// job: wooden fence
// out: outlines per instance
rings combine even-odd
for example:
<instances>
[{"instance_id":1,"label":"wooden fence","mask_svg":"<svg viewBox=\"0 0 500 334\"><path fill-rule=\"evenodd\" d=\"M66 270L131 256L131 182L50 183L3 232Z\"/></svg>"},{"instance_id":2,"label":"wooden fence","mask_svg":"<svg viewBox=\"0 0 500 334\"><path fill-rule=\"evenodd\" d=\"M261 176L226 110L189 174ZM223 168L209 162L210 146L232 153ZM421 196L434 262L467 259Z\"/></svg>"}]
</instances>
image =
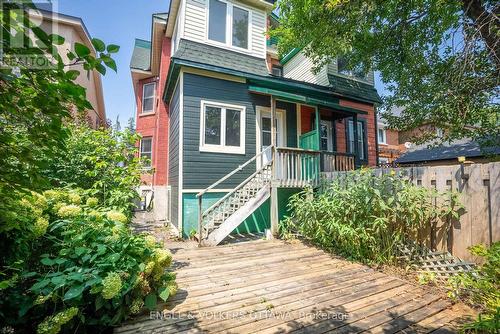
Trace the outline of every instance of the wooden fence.
<instances>
[{"instance_id":1,"label":"wooden fence","mask_svg":"<svg viewBox=\"0 0 500 334\"><path fill-rule=\"evenodd\" d=\"M394 172L402 177L407 178L417 185L429 188L434 188L440 191L454 190L460 194L460 200L465 209L459 220L451 222L450 227L446 233L442 233L442 226L435 226L429 230L428 246L435 251L449 252L455 256L468 261L477 261L477 259L468 252L467 247L481 243L490 246L493 242L500 241L500 162L491 162L493 163L446 166L408 167L396 168L378 168L373 170L378 175ZM325 178L334 178L343 172L324 173Z\"/></svg>"}]
</instances>

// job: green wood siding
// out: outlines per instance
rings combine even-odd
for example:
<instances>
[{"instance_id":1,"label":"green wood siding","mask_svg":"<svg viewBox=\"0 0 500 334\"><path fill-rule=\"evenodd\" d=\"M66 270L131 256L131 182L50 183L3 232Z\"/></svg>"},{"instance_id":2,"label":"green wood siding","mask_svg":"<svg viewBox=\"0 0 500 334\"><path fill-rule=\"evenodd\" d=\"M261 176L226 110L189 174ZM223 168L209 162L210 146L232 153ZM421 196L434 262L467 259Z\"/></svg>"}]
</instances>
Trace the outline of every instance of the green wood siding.
<instances>
[{"instance_id":1,"label":"green wood siding","mask_svg":"<svg viewBox=\"0 0 500 334\"><path fill-rule=\"evenodd\" d=\"M178 212L179 202L178 198L179 190L179 125L180 103L180 88L178 85L176 89L173 93L169 111L170 113L169 136L169 150L168 154L169 164L169 184L171 187L171 223L177 227L179 227L178 216Z\"/></svg>"},{"instance_id":2,"label":"green wood siding","mask_svg":"<svg viewBox=\"0 0 500 334\"><path fill-rule=\"evenodd\" d=\"M263 233L265 230L270 228L270 201L267 200L251 215L231 233ZM183 196L183 237L188 238L191 231L197 231L198 227L198 201L195 193L185 193ZM298 189L279 188L278 191L279 219L280 221L291 214L291 212L288 206L288 201L290 196L301 191ZM205 210L226 194L221 192L215 193L208 193L203 196L203 205L202 209Z\"/></svg>"},{"instance_id":3,"label":"green wood siding","mask_svg":"<svg viewBox=\"0 0 500 334\"><path fill-rule=\"evenodd\" d=\"M189 74L184 74L184 104L183 119L184 123L183 162L183 189L204 189L251 158L256 154L256 130L255 101L253 97L248 91L246 84ZM245 136L245 154L234 154L203 152L199 151L200 135L200 109L202 100L238 105L246 107ZM255 163L220 186L219 189L230 189L235 187L252 174L256 170Z\"/></svg>"},{"instance_id":4,"label":"green wood siding","mask_svg":"<svg viewBox=\"0 0 500 334\"><path fill-rule=\"evenodd\" d=\"M270 202L268 199L251 215L231 233L263 233L265 230L270 228ZM191 231L198 231L198 201L195 193L185 193L183 196L183 231L182 233L184 238L188 238ZM216 192L218 193L206 193L203 197L203 204L202 209L206 210L219 199L223 197L226 193Z\"/></svg>"}]
</instances>

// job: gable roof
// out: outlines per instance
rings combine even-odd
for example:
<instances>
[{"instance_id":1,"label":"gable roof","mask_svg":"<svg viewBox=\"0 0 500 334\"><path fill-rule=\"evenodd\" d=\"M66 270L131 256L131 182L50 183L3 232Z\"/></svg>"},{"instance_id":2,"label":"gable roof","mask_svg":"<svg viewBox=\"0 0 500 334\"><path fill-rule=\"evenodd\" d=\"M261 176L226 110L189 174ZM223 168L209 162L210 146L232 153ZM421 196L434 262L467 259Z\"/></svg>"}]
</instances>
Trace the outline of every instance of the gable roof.
<instances>
[{"instance_id":1,"label":"gable roof","mask_svg":"<svg viewBox=\"0 0 500 334\"><path fill-rule=\"evenodd\" d=\"M500 146L483 147L482 149L477 141L467 141L467 142L443 146L428 148L423 148L408 152L399 157L395 162L398 163L423 163L429 161L449 160L456 159L461 156L465 156L467 158L472 158L483 157L489 155L500 155Z\"/></svg>"},{"instance_id":2,"label":"gable roof","mask_svg":"<svg viewBox=\"0 0 500 334\"><path fill-rule=\"evenodd\" d=\"M145 71L149 71L151 66L151 42L145 40L139 39L135 39L135 42L132 56L130 64L130 68L133 69L141 70Z\"/></svg>"},{"instance_id":3,"label":"gable roof","mask_svg":"<svg viewBox=\"0 0 500 334\"><path fill-rule=\"evenodd\" d=\"M178 49L172 57L178 59L215 66L232 70L236 69L242 72L264 76L268 75L266 60L236 52L196 42L184 39L181 39Z\"/></svg>"}]
</instances>

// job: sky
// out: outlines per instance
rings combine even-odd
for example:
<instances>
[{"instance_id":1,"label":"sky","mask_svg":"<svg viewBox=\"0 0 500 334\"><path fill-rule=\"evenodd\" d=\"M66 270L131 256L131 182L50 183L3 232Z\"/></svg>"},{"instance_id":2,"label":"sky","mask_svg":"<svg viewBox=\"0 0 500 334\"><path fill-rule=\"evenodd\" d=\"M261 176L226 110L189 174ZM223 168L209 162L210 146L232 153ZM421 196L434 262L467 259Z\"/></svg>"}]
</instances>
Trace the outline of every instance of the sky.
<instances>
[{"instance_id":1,"label":"sky","mask_svg":"<svg viewBox=\"0 0 500 334\"><path fill-rule=\"evenodd\" d=\"M169 8L169 0L57 0L57 12L81 18L92 37L99 38L107 44L116 44L120 46L120 51L113 56L117 64L118 69L117 73L109 69L102 79L107 118L115 123L117 115L123 129L130 117L134 117L135 107L135 100L129 66L135 38L151 40L151 17L152 13L167 12Z\"/></svg>"},{"instance_id":2,"label":"sky","mask_svg":"<svg viewBox=\"0 0 500 334\"><path fill-rule=\"evenodd\" d=\"M57 12L78 17L82 19L92 37L99 38L107 44L116 44L120 46L120 52L114 55L118 69L117 73L109 69L103 79L103 88L107 118L115 123L118 116L123 129L130 117L135 117L135 100L129 66L135 38L139 38L147 40L151 40L151 17L153 13L168 12L170 0L57 0ZM380 80L380 76L376 74L376 87L381 96L385 91L384 86Z\"/></svg>"}]
</instances>

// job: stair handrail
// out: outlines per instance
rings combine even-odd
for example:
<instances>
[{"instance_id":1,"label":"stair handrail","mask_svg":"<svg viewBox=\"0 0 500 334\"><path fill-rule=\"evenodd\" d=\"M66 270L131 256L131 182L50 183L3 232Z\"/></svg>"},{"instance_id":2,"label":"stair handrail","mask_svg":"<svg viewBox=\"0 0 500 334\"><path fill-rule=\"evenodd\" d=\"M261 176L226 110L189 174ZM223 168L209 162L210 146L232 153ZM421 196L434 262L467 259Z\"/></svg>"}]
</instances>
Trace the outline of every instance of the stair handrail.
<instances>
[{"instance_id":1,"label":"stair handrail","mask_svg":"<svg viewBox=\"0 0 500 334\"><path fill-rule=\"evenodd\" d=\"M241 186L245 184L252 178L260 172L272 162L272 160L263 166L244 181L234 189L207 209L208 210L202 211L202 198L204 194L226 180L233 175L241 170L255 160L261 156L268 150L272 150L274 146L270 146L257 154L242 165L238 166L237 168L226 175L205 189L199 192L196 196L198 199L198 242L201 246L202 238L202 222L204 213L210 211L233 193L238 190Z\"/></svg>"},{"instance_id":2,"label":"stair handrail","mask_svg":"<svg viewBox=\"0 0 500 334\"><path fill-rule=\"evenodd\" d=\"M261 156L266 152L271 149L272 149L273 146L268 146L268 147L257 154L242 165L239 166L235 169L221 178L205 189L196 194L196 197L200 197L206 193L208 191L214 188L226 180L233 175L240 171L249 164Z\"/></svg>"}]
</instances>

